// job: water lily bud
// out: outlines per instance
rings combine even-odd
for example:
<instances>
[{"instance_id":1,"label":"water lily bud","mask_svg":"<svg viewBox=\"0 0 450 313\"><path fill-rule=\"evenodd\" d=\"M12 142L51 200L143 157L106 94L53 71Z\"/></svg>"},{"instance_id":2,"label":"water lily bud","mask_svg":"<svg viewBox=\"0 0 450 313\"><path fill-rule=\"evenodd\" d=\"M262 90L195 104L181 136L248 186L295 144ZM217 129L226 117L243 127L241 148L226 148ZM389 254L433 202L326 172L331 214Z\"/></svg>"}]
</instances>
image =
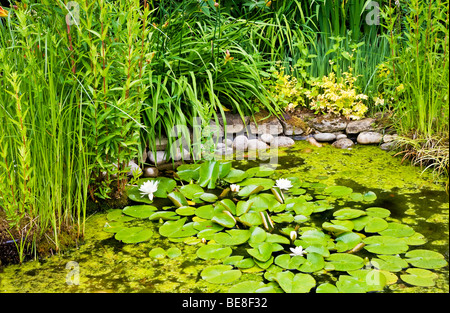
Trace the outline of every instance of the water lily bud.
<instances>
[{"instance_id":1,"label":"water lily bud","mask_svg":"<svg viewBox=\"0 0 450 313\"><path fill-rule=\"evenodd\" d=\"M291 231L290 233L290 237L293 242L297 237L297 232L295 231Z\"/></svg>"},{"instance_id":2,"label":"water lily bud","mask_svg":"<svg viewBox=\"0 0 450 313\"><path fill-rule=\"evenodd\" d=\"M202 238L201 241L202 243L206 243L206 239L204 238Z\"/></svg>"}]
</instances>

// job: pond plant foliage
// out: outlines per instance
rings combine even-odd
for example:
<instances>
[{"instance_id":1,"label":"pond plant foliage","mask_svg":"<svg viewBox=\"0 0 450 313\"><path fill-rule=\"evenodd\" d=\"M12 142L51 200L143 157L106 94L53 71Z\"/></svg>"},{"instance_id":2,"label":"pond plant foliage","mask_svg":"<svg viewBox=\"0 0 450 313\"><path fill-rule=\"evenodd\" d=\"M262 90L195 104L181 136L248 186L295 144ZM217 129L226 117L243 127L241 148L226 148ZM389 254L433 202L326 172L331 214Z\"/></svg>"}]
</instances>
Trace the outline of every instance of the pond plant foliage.
<instances>
[{"instance_id":1,"label":"pond plant foliage","mask_svg":"<svg viewBox=\"0 0 450 313\"><path fill-rule=\"evenodd\" d=\"M232 168L230 162L209 161L199 164L183 165L178 168L176 179L162 179L158 196L168 201L162 210L150 205L134 205L108 213L108 221L102 230L114 233L117 241L137 243L150 240L152 232L142 227L128 226L128 221L133 218L154 220L160 235L174 242L198 247L196 254L199 259L221 261L216 264L205 267L201 272L201 278L213 284L230 284L229 292L282 292L307 293L314 289L318 293L383 291L386 286L402 282L416 286L433 287L438 275L432 271L449 265L440 252L420 248L428 240L410 226L390 218L391 212L386 208L370 206L378 198L374 192L356 193L349 187L311 184L296 177L288 177L276 180L270 178L276 172L266 167L251 168L245 171ZM151 258L177 257L183 253L182 249L171 247L166 250L157 247L148 252ZM130 198L135 202L149 203L146 197L136 195L136 190L147 181L157 181L161 178L139 180L136 186L129 186ZM239 279L243 273L260 273L265 281L241 281L237 284L231 284ZM330 273L336 280L317 284L317 277ZM283 190L276 185L284 180L290 181L290 188ZM239 192L230 190L230 181L242 187ZM337 201L346 202L338 209L334 208ZM206 180L202 174L216 172Z\"/></svg>"}]
</instances>

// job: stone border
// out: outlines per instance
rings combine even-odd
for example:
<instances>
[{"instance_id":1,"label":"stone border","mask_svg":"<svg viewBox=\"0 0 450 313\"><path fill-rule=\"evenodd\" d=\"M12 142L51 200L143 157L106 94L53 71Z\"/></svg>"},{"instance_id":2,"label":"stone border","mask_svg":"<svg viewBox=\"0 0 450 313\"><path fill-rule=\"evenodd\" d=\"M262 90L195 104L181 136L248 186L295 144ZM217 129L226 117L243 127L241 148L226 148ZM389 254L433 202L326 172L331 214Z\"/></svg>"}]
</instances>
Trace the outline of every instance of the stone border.
<instances>
[{"instance_id":1,"label":"stone border","mask_svg":"<svg viewBox=\"0 0 450 313\"><path fill-rule=\"evenodd\" d=\"M355 121L350 121L338 116L329 115L322 115L318 116L312 113L305 113L297 115L284 114L284 121L277 118L271 118L266 121L262 121L257 124L249 117L245 117L243 121L239 114L232 114L226 113L226 124L220 116L218 125L212 120L206 130L202 130L202 135L210 135L213 140L210 146L201 145L202 157L208 147L217 156L232 155L236 152L257 151L264 151L271 148L286 147L294 145L296 140L306 140L316 146L321 147L323 143L328 143L337 148L344 149L351 149L355 144L370 145L379 145L381 149L388 151L395 148L395 139L397 135L393 133L391 129L383 129L380 125L384 114L378 114L372 118L366 118ZM157 167L144 167L143 173L144 177L158 177L158 166L174 160L189 159L190 155L188 150L184 149L183 158L179 150L172 154L173 158L165 152L168 142L167 138L160 138L157 143L156 160L154 154L147 148L143 154L141 162L147 164L153 164ZM131 168L136 170L138 165L132 161Z\"/></svg>"}]
</instances>

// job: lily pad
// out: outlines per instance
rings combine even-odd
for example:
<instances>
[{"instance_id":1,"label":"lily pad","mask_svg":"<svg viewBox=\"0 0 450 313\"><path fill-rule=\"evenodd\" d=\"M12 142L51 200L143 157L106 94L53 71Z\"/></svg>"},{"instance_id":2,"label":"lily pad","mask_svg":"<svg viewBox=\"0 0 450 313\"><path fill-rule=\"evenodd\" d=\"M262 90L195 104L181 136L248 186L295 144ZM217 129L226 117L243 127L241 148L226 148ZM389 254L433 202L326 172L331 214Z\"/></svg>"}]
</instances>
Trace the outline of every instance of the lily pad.
<instances>
[{"instance_id":1,"label":"lily pad","mask_svg":"<svg viewBox=\"0 0 450 313\"><path fill-rule=\"evenodd\" d=\"M361 216L366 215L366 212L363 211L358 209L345 208L335 211L333 214L334 217L339 220L352 219L357 218Z\"/></svg>"},{"instance_id":2,"label":"lily pad","mask_svg":"<svg viewBox=\"0 0 450 313\"><path fill-rule=\"evenodd\" d=\"M236 220L233 216L229 211L223 210L225 211L221 212L215 213L212 219L212 221L218 224L228 228L233 228L236 224Z\"/></svg>"},{"instance_id":3,"label":"lily pad","mask_svg":"<svg viewBox=\"0 0 450 313\"><path fill-rule=\"evenodd\" d=\"M246 281L239 283L231 287L228 292L231 293L255 293L257 290L262 288L266 286L267 285L262 282L254 281Z\"/></svg>"},{"instance_id":4,"label":"lily pad","mask_svg":"<svg viewBox=\"0 0 450 313\"><path fill-rule=\"evenodd\" d=\"M366 193L363 196L363 201L367 202L371 202L376 200L377 198L376 194L374 192L370 191Z\"/></svg>"},{"instance_id":5,"label":"lily pad","mask_svg":"<svg viewBox=\"0 0 450 313\"><path fill-rule=\"evenodd\" d=\"M276 199L274 195L270 194L263 193L251 197L247 202L252 205L251 206L252 210L258 211L271 210L272 210L277 207L282 207L282 203L281 205Z\"/></svg>"},{"instance_id":6,"label":"lily pad","mask_svg":"<svg viewBox=\"0 0 450 313\"><path fill-rule=\"evenodd\" d=\"M178 215L173 211L158 211L153 213L149 216L149 220L160 220L158 219L167 220L177 220L181 217Z\"/></svg>"},{"instance_id":7,"label":"lily pad","mask_svg":"<svg viewBox=\"0 0 450 313\"><path fill-rule=\"evenodd\" d=\"M272 255L273 249L273 247L271 243L263 242L264 243L257 244L255 248L249 249L247 249L247 252L257 260L263 262L269 260Z\"/></svg>"},{"instance_id":8,"label":"lily pad","mask_svg":"<svg viewBox=\"0 0 450 313\"><path fill-rule=\"evenodd\" d=\"M107 219L110 221L123 222L134 220L134 217L128 216L123 214L123 211L120 209L114 209L110 211L109 211L107 215Z\"/></svg>"},{"instance_id":9,"label":"lily pad","mask_svg":"<svg viewBox=\"0 0 450 313\"><path fill-rule=\"evenodd\" d=\"M333 285L329 283L324 283L320 285L316 288L316 293L339 293L339 291L336 286Z\"/></svg>"},{"instance_id":10,"label":"lily pad","mask_svg":"<svg viewBox=\"0 0 450 313\"><path fill-rule=\"evenodd\" d=\"M283 290L287 293L308 293L312 288L316 286L316 281L311 275L307 274L299 273L295 274L290 271L284 271L276 274L275 279Z\"/></svg>"},{"instance_id":11,"label":"lily pad","mask_svg":"<svg viewBox=\"0 0 450 313\"><path fill-rule=\"evenodd\" d=\"M336 237L336 248L338 252L342 252L347 251L352 249L362 241L361 237L357 234L353 232L345 232L347 233L343 233Z\"/></svg>"},{"instance_id":12,"label":"lily pad","mask_svg":"<svg viewBox=\"0 0 450 313\"><path fill-rule=\"evenodd\" d=\"M356 277L354 277L346 275L341 275L336 283L336 286L340 293L363 293L367 292L367 284Z\"/></svg>"},{"instance_id":13,"label":"lily pad","mask_svg":"<svg viewBox=\"0 0 450 313\"><path fill-rule=\"evenodd\" d=\"M405 241L401 238L398 238L389 236L372 236L364 239L363 241L366 245L364 248L368 251L373 253L380 254L400 254L406 252L409 248Z\"/></svg>"},{"instance_id":14,"label":"lily pad","mask_svg":"<svg viewBox=\"0 0 450 313\"><path fill-rule=\"evenodd\" d=\"M199 193L203 194L204 192L203 188L196 184L189 184L184 186L179 189L182 194L187 198L190 199L194 199L195 195Z\"/></svg>"},{"instance_id":15,"label":"lily pad","mask_svg":"<svg viewBox=\"0 0 450 313\"><path fill-rule=\"evenodd\" d=\"M276 172L275 171L273 168L266 166L260 166L258 167L251 168L245 171L247 172L248 177L267 177L272 175Z\"/></svg>"},{"instance_id":16,"label":"lily pad","mask_svg":"<svg viewBox=\"0 0 450 313\"><path fill-rule=\"evenodd\" d=\"M123 213L130 216L138 218L147 218L156 211L157 211L157 208L153 206L147 205L137 205L133 206L128 206L123 209Z\"/></svg>"},{"instance_id":17,"label":"lily pad","mask_svg":"<svg viewBox=\"0 0 450 313\"><path fill-rule=\"evenodd\" d=\"M248 201L239 201L236 206L236 214L237 216L241 216L243 214L247 213L250 209L253 203Z\"/></svg>"},{"instance_id":18,"label":"lily pad","mask_svg":"<svg viewBox=\"0 0 450 313\"><path fill-rule=\"evenodd\" d=\"M232 253L232 249L229 247L223 247L222 245L218 244L210 244L202 246L198 249L196 253L198 257L205 260L214 259L223 259L227 257Z\"/></svg>"},{"instance_id":19,"label":"lily pad","mask_svg":"<svg viewBox=\"0 0 450 313\"><path fill-rule=\"evenodd\" d=\"M344 186L329 186L325 188L323 192L331 196L338 197L342 197L350 195L353 191L352 188L351 188Z\"/></svg>"},{"instance_id":20,"label":"lily pad","mask_svg":"<svg viewBox=\"0 0 450 313\"><path fill-rule=\"evenodd\" d=\"M391 212L388 210L384 208L378 207L369 207L371 208L367 208L366 211L367 215L373 217L385 218L390 216Z\"/></svg>"},{"instance_id":21,"label":"lily pad","mask_svg":"<svg viewBox=\"0 0 450 313\"><path fill-rule=\"evenodd\" d=\"M214 265L206 268L201 272L201 277L205 280L211 283L216 284L225 284L230 283L240 278L242 274L240 270L233 270L231 265Z\"/></svg>"},{"instance_id":22,"label":"lily pad","mask_svg":"<svg viewBox=\"0 0 450 313\"><path fill-rule=\"evenodd\" d=\"M352 277L356 277L362 283L364 284L360 285L366 288L366 292L377 291L382 291L387 284L387 278L385 273L387 273L386 271L382 271L377 269L359 269L361 270L347 271ZM394 275L395 282L398 278Z\"/></svg>"},{"instance_id":23,"label":"lily pad","mask_svg":"<svg viewBox=\"0 0 450 313\"><path fill-rule=\"evenodd\" d=\"M115 234L115 239L118 240L122 241L124 243L137 243L145 241L147 241L152 237L153 233L151 230L143 227L128 227L130 228L126 228L119 231Z\"/></svg>"},{"instance_id":24,"label":"lily pad","mask_svg":"<svg viewBox=\"0 0 450 313\"><path fill-rule=\"evenodd\" d=\"M407 225L393 222L388 224L388 228L380 232L379 231L380 235L385 236L389 236L401 238L399 237L407 237L411 236L415 233L414 229Z\"/></svg>"},{"instance_id":25,"label":"lily pad","mask_svg":"<svg viewBox=\"0 0 450 313\"><path fill-rule=\"evenodd\" d=\"M224 199L216 203L216 206L220 206L234 215L236 215L236 206L234 202L230 199Z\"/></svg>"},{"instance_id":26,"label":"lily pad","mask_svg":"<svg viewBox=\"0 0 450 313\"><path fill-rule=\"evenodd\" d=\"M255 212L249 212L251 213L246 213L237 218L239 219L239 221L243 224L250 227L253 226L257 226L262 224L263 223L260 214L259 214Z\"/></svg>"},{"instance_id":27,"label":"lily pad","mask_svg":"<svg viewBox=\"0 0 450 313\"><path fill-rule=\"evenodd\" d=\"M251 235L251 234L250 230L243 230L233 229L225 232L217 233L214 238L214 239L218 244L227 245L239 245L244 243L248 241Z\"/></svg>"},{"instance_id":28,"label":"lily pad","mask_svg":"<svg viewBox=\"0 0 450 313\"><path fill-rule=\"evenodd\" d=\"M166 257L167 253L166 252L163 248L157 247L159 248L154 248L150 251L149 256L157 259L161 259L165 257Z\"/></svg>"},{"instance_id":29,"label":"lily pad","mask_svg":"<svg viewBox=\"0 0 450 313\"><path fill-rule=\"evenodd\" d=\"M387 222L383 219L379 217L371 217L366 225L364 229L366 233L373 233L380 232L388 228L388 222Z\"/></svg>"},{"instance_id":30,"label":"lily pad","mask_svg":"<svg viewBox=\"0 0 450 313\"><path fill-rule=\"evenodd\" d=\"M247 269L253 267L255 264L254 260L251 258L244 258L243 256L239 256L238 255L234 256L230 256L225 259L224 258L223 264L228 265L232 265L241 269Z\"/></svg>"},{"instance_id":31,"label":"lily pad","mask_svg":"<svg viewBox=\"0 0 450 313\"><path fill-rule=\"evenodd\" d=\"M433 287L435 284L436 279L437 281L438 276L437 274L425 269L415 268L410 268L405 271L409 274L405 274L399 276L405 282L412 285L426 287Z\"/></svg>"},{"instance_id":32,"label":"lily pad","mask_svg":"<svg viewBox=\"0 0 450 313\"><path fill-rule=\"evenodd\" d=\"M176 258L180 256L181 256L182 252L180 249L176 247L168 248L166 252L168 257L172 259Z\"/></svg>"},{"instance_id":33,"label":"lily pad","mask_svg":"<svg viewBox=\"0 0 450 313\"><path fill-rule=\"evenodd\" d=\"M307 262L305 258L301 256L294 256L292 257L288 254L284 254L277 256L274 261L275 264L285 269L293 270L296 269L305 262Z\"/></svg>"},{"instance_id":34,"label":"lily pad","mask_svg":"<svg viewBox=\"0 0 450 313\"><path fill-rule=\"evenodd\" d=\"M317 229L311 229L313 230L308 230L302 233L300 240L303 244L298 244L296 243L297 246L301 245L305 247L305 246L314 245L326 245L329 237L321 231Z\"/></svg>"},{"instance_id":35,"label":"lily pad","mask_svg":"<svg viewBox=\"0 0 450 313\"><path fill-rule=\"evenodd\" d=\"M215 194L209 193L203 193L200 197L201 200L212 203L215 202L218 198Z\"/></svg>"},{"instance_id":36,"label":"lily pad","mask_svg":"<svg viewBox=\"0 0 450 313\"><path fill-rule=\"evenodd\" d=\"M264 188L263 186L255 185L247 185L239 191L238 196L243 197L247 197L253 194L255 194L263 190Z\"/></svg>"},{"instance_id":37,"label":"lily pad","mask_svg":"<svg viewBox=\"0 0 450 313\"><path fill-rule=\"evenodd\" d=\"M378 269L385 270L391 272L398 272L402 270L403 269L408 267L408 263L403 259L398 256L388 255L379 255L379 258L373 258L371 261L371 265Z\"/></svg>"},{"instance_id":38,"label":"lily pad","mask_svg":"<svg viewBox=\"0 0 450 313\"><path fill-rule=\"evenodd\" d=\"M174 191L167 195L167 196L173 203L176 207L188 206L189 204L186 199L182 193L178 191Z\"/></svg>"},{"instance_id":39,"label":"lily pad","mask_svg":"<svg viewBox=\"0 0 450 313\"><path fill-rule=\"evenodd\" d=\"M105 223L104 228L103 226L103 231L110 233L116 233L123 229L127 228L123 222L118 222L112 221L114 222Z\"/></svg>"},{"instance_id":40,"label":"lily pad","mask_svg":"<svg viewBox=\"0 0 450 313\"><path fill-rule=\"evenodd\" d=\"M240 182L246 179L248 176L246 172L238 169L231 169L231 170L226 177L223 178L223 180L231 184L239 183Z\"/></svg>"},{"instance_id":41,"label":"lily pad","mask_svg":"<svg viewBox=\"0 0 450 313\"><path fill-rule=\"evenodd\" d=\"M175 211L178 215L185 216L191 216L195 214L196 208L194 207L187 206L184 206L180 207Z\"/></svg>"},{"instance_id":42,"label":"lily pad","mask_svg":"<svg viewBox=\"0 0 450 313\"><path fill-rule=\"evenodd\" d=\"M349 197L352 201L358 202L362 202L364 198L362 194L361 193L357 193L353 192L355 193L350 194Z\"/></svg>"},{"instance_id":43,"label":"lily pad","mask_svg":"<svg viewBox=\"0 0 450 313\"><path fill-rule=\"evenodd\" d=\"M199 178L197 182L200 186L204 188L206 187L209 189L215 189L217 180L218 180L220 172L220 166L219 162L215 161L207 161L200 166L199 171Z\"/></svg>"},{"instance_id":44,"label":"lily pad","mask_svg":"<svg viewBox=\"0 0 450 313\"><path fill-rule=\"evenodd\" d=\"M274 186L276 184L275 183L272 179L264 178L247 178L247 179L241 182L240 185L243 186L248 186L253 185L262 186L263 188L263 190L268 190Z\"/></svg>"},{"instance_id":45,"label":"lily pad","mask_svg":"<svg viewBox=\"0 0 450 313\"><path fill-rule=\"evenodd\" d=\"M214 215L214 207L211 205L207 205L199 207L195 210L195 215L202 218L207 219L212 219Z\"/></svg>"},{"instance_id":46,"label":"lily pad","mask_svg":"<svg viewBox=\"0 0 450 313\"><path fill-rule=\"evenodd\" d=\"M321 227L326 230L334 233L334 235L338 235L343 233L350 232L352 231L354 226L352 222L347 220L331 220L332 223L328 222L324 222Z\"/></svg>"},{"instance_id":47,"label":"lily pad","mask_svg":"<svg viewBox=\"0 0 450 313\"><path fill-rule=\"evenodd\" d=\"M292 214L286 213L281 213L283 214L278 214L271 217L274 222L279 223L290 223L294 221L294 217Z\"/></svg>"},{"instance_id":48,"label":"lily pad","mask_svg":"<svg viewBox=\"0 0 450 313\"><path fill-rule=\"evenodd\" d=\"M328 262L332 263L337 271L350 271L359 269L363 267L364 265L364 259L356 255L344 253L335 253L330 255L327 259Z\"/></svg>"},{"instance_id":49,"label":"lily pad","mask_svg":"<svg viewBox=\"0 0 450 313\"><path fill-rule=\"evenodd\" d=\"M298 270L302 272L305 272L309 273L313 272L318 271L324 268L325 264L325 263L324 259L322 255L317 253L308 253L307 255L306 262L305 262L300 266Z\"/></svg>"},{"instance_id":50,"label":"lily pad","mask_svg":"<svg viewBox=\"0 0 450 313\"><path fill-rule=\"evenodd\" d=\"M423 234L422 234L415 232L412 236L406 237L404 239L407 244L411 246L416 246L425 244L427 241Z\"/></svg>"},{"instance_id":51,"label":"lily pad","mask_svg":"<svg viewBox=\"0 0 450 313\"><path fill-rule=\"evenodd\" d=\"M261 243L265 241L267 237L267 233L262 228L258 227L254 227L254 228L250 230L252 231L251 236L249 240L250 243L254 244Z\"/></svg>"},{"instance_id":52,"label":"lily pad","mask_svg":"<svg viewBox=\"0 0 450 313\"><path fill-rule=\"evenodd\" d=\"M186 220L186 217L175 221L168 221L163 224L159 229L159 232L161 236L172 238L176 238L189 237L194 235L198 233L198 232L199 231L194 228L194 224L193 222L185 224Z\"/></svg>"},{"instance_id":53,"label":"lily pad","mask_svg":"<svg viewBox=\"0 0 450 313\"><path fill-rule=\"evenodd\" d=\"M366 225L367 225L371 218L370 216L365 215L351 220L354 225L354 229L355 231L359 231L363 230Z\"/></svg>"},{"instance_id":54,"label":"lily pad","mask_svg":"<svg viewBox=\"0 0 450 313\"><path fill-rule=\"evenodd\" d=\"M416 267L428 269L435 269L439 268L444 267L448 264L443 255L435 251L420 249L410 251L405 254L406 260L407 262Z\"/></svg>"}]
</instances>

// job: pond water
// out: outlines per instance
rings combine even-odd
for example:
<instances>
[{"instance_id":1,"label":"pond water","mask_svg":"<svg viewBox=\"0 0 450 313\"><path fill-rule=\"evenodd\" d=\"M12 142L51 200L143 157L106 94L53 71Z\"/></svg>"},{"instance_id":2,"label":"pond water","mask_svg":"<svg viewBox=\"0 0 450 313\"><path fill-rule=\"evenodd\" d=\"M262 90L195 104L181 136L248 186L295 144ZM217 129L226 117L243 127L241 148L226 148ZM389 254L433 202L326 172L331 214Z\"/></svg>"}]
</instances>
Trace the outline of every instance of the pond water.
<instances>
[{"instance_id":1,"label":"pond water","mask_svg":"<svg viewBox=\"0 0 450 313\"><path fill-rule=\"evenodd\" d=\"M214 284L201 278L202 270L209 266L223 264L223 260L210 259L206 260L198 258L196 252L203 243L191 244L171 241L157 232L163 221L151 221L147 219L139 219L129 222L134 226L142 226L153 231L150 241L134 244L125 244L115 239L113 234L102 230L108 221L106 212L92 214L87 220L85 240L77 246L57 255L43 259L0 268L0 292L157 292L183 293L188 292L227 292L231 286L244 281L268 282L263 272L252 269L243 270L240 278L232 283ZM333 203L334 209L314 214L304 226L319 225L333 219L332 212L342 208L365 209L369 207L387 208L392 214L385 220L390 223L400 223L411 227L426 238L426 243L415 248L436 251L445 257L448 265L432 270L437 276L433 287L421 287L408 284L400 279L406 269L395 273L399 280L384 287L383 292L449 292L448 260L449 256L449 198L444 186L432 182L432 175L415 168L377 147L367 146L356 146L351 150L339 150L326 145L320 149L300 140L292 148L281 150L278 159L279 166L271 178L297 177L304 182L305 194L320 198L316 191L324 186L336 185L350 187L354 192L363 194L370 191L376 194L376 199L369 204L362 204L337 198ZM178 248L181 255L159 258L148 255L155 248ZM322 270L314 277L318 285L322 283L336 283L338 277L331 272ZM256 161L233 161L233 167L237 169L247 169L260 164ZM366 257L370 254L362 249L361 257ZM240 247L233 247L233 251L239 252Z\"/></svg>"}]
</instances>

